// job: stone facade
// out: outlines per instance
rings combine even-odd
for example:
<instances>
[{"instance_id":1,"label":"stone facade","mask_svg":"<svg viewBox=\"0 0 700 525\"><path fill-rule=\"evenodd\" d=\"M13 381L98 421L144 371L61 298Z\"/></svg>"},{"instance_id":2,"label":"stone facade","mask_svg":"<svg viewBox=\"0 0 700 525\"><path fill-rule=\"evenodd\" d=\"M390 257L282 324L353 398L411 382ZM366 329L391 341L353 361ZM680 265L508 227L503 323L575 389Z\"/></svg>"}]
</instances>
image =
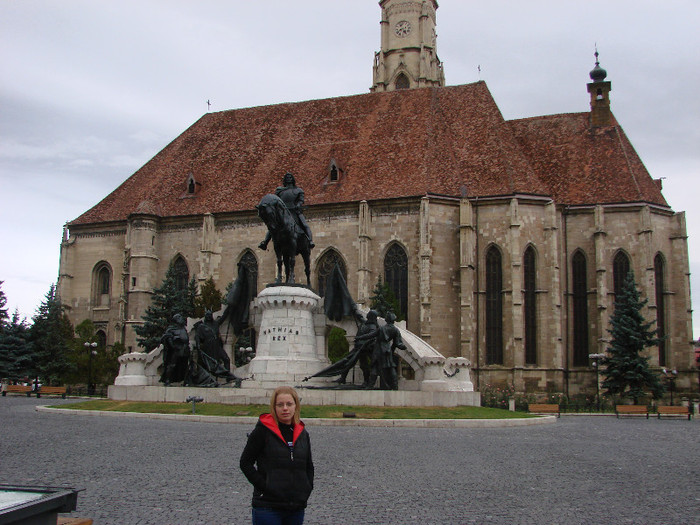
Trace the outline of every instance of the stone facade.
<instances>
[{"instance_id":1,"label":"stone facade","mask_svg":"<svg viewBox=\"0 0 700 525\"><path fill-rule=\"evenodd\" d=\"M683 214L648 205L623 205L570 208L529 196L486 199L450 198L429 195L420 199L314 207L306 214L318 246L312 251L312 286L318 287L318 262L329 249L339 253L346 267L349 289L365 307L378 276L383 274L384 257L390 244L399 243L406 251L409 262L407 328L431 344L446 357L465 357L471 362L474 385L513 383L518 390L581 393L595 388L591 366L573 366L573 327L570 259L576 250L583 251L587 261L589 340L589 353L604 352L608 338L607 330L614 300L612 267L614 255L621 250L628 254L642 294L650 299L646 317L655 318L654 257L660 253L667 263L664 295L669 349L666 364L681 371L678 388L689 387L693 365L686 235ZM266 231L255 218L230 216L215 220L207 214L198 221L148 218L134 214L120 231L75 231L63 242L60 293L75 323L88 317L106 334L108 342L123 341L127 348L138 351L133 326L138 324L150 301L150 290L159 285L175 255L182 256L200 283L211 276L221 290L235 278L237 263L245 252L252 251L259 267L258 289L275 279L274 254L256 248ZM485 354L485 259L487 250L495 246L502 253L504 346L502 364L487 364ZM536 363L526 365L524 357L523 254L528 245L535 249L537 270ZM108 303L95 293L94 271L105 262L114 270ZM658 366L658 351L650 350L651 364Z\"/></svg>"}]
</instances>

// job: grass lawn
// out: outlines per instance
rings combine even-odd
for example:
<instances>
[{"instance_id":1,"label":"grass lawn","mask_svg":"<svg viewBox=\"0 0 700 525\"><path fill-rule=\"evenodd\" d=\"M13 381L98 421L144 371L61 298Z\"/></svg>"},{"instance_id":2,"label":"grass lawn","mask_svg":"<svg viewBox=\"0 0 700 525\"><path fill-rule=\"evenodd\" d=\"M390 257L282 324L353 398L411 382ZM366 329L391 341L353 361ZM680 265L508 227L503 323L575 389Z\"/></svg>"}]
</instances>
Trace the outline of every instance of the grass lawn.
<instances>
[{"instance_id":1,"label":"grass lawn","mask_svg":"<svg viewBox=\"0 0 700 525\"><path fill-rule=\"evenodd\" d=\"M344 413L353 412L356 418L371 419L500 419L538 417L522 412L512 412L500 409L467 406L453 407L388 407L342 406L335 405L323 406L302 405L301 415L303 419L322 418L342 418ZM174 414L192 414L192 403L162 403L97 400L91 400L68 405L55 406L52 408L62 408L126 412ZM269 411L269 405L236 405L205 403L196 403L196 415L227 416L256 416Z\"/></svg>"}]
</instances>

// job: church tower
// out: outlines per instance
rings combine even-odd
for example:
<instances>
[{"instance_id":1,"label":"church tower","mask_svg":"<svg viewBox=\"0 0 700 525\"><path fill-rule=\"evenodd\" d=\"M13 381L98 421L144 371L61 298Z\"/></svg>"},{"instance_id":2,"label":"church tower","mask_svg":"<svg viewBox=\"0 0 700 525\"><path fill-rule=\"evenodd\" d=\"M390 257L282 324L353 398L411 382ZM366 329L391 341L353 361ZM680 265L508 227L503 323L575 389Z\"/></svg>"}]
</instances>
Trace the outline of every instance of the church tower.
<instances>
[{"instance_id":1,"label":"church tower","mask_svg":"<svg viewBox=\"0 0 700 525\"><path fill-rule=\"evenodd\" d=\"M611 126L612 120L610 105L610 100L611 82L604 80L607 76L607 71L601 67L598 59L599 54L596 48L595 55L595 66L589 75L592 81L591 83L587 84L588 92L590 95L590 105L591 109L590 118L591 127L594 128L607 126Z\"/></svg>"},{"instance_id":2,"label":"church tower","mask_svg":"<svg viewBox=\"0 0 700 525\"><path fill-rule=\"evenodd\" d=\"M438 5L437 0L381 0L379 4L381 8L381 50L375 54L371 92L377 92L424 87L441 86L445 84L443 66L437 55L436 46L436 12Z\"/></svg>"}]
</instances>

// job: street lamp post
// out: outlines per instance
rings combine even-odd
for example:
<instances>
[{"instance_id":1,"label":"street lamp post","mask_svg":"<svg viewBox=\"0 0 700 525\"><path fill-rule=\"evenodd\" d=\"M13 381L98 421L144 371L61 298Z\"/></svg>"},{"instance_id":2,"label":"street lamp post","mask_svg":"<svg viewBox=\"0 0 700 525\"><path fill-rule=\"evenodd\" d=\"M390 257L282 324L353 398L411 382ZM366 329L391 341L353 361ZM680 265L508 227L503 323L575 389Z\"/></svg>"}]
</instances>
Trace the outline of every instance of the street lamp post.
<instances>
[{"instance_id":1,"label":"street lamp post","mask_svg":"<svg viewBox=\"0 0 700 525\"><path fill-rule=\"evenodd\" d=\"M676 369L668 370L664 367L662 370L665 380L667 383L671 398L670 401L671 406L674 406L673 395L675 388L675 383L677 378L678 372Z\"/></svg>"},{"instance_id":2,"label":"street lamp post","mask_svg":"<svg viewBox=\"0 0 700 525\"><path fill-rule=\"evenodd\" d=\"M88 372L88 380L87 391L88 395L94 395L94 386L92 383L92 359L97 353L96 349L98 345L96 342L85 342L84 345L89 353Z\"/></svg>"},{"instance_id":3,"label":"street lamp post","mask_svg":"<svg viewBox=\"0 0 700 525\"><path fill-rule=\"evenodd\" d=\"M606 354L600 353L592 353L587 356L592 360L592 365L595 369L596 375L596 408L599 413L600 411L600 406L599 383L599 364L600 360L604 358Z\"/></svg>"}]
</instances>

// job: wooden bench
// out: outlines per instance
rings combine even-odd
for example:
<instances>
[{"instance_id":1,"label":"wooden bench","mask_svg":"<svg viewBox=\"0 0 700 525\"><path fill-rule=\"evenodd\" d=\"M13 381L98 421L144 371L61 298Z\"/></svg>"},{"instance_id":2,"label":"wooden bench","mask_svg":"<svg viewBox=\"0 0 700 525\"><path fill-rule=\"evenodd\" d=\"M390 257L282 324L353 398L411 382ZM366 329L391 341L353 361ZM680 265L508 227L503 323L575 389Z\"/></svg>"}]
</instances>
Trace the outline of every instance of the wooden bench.
<instances>
[{"instance_id":1,"label":"wooden bench","mask_svg":"<svg viewBox=\"0 0 700 525\"><path fill-rule=\"evenodd\" d=\"M648 407L643 405L615 405L615 412L618 419L621 415L631 415L629 416L638 415L645 415L648 420L649 414Z\"/></svg>"},{"instance_id":2,"label":"wooden bench","mask_svg":"<svg viewBox=\"0 0 700 525\"><path fill-rule=\"evenodd\" d=\"M687 406L657 406L657 416L659 420L663 416L676 416L687 417L688 420L691 420L691 415Z\"/></svg>"},{"instance_id":3,"label":"wooden bench","mask_svg":"<svg viewBox=\"0 0 700 525\"><path fill-rule=\"evenodd\" d=\"M528 412L532 413L543 414L555 414L560 418L560 408L558 404L528 404Z\"/></svg>"},{"instance_id":4,"label":"wooden bench","mask_svg":"<svg viewBox=\"0 0 700 525\"><path fill-rule=\"evenodd\" d=\"M93 525L93 520L88 518L60 517L57 518L57 525Z\"/></svg>"},{"instance_id":5,"label":"wooden bench","mask_svg":"<svg viewBox=\"0 0 700 525\"><path fill-rule=\"evenodd\" d=\"M66 386L42 386L36 394L36 397L39 398L43 395L60 395L64 400L66 397Z\"/></svg>"},{"instance_id":6,"label":"wooden bench","mask_svg":"<svg viewBox=\"0 0 700 525\"><path fill-rule=\"evenodd\" d=\"M28 397L30 397L32 392L31 386L15 385L6 385L2 393L2 396L6 396L7 393L11 393L24 394Z\"/></svg>"}]
</instances>

